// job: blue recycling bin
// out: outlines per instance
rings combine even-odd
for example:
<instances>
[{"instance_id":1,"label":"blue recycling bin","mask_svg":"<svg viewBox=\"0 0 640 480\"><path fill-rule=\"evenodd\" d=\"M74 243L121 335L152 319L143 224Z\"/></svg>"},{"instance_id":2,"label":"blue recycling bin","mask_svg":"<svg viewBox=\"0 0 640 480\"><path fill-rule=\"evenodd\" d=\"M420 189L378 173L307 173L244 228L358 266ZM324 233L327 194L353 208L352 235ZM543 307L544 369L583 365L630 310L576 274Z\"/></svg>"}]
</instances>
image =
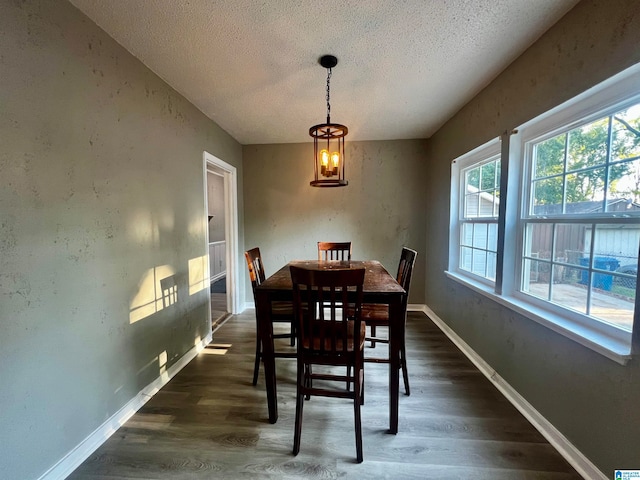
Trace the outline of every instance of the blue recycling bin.
<instances>
[{"instance_id":1,"label":"blue recycling bin","mask_svg":"<svg viewBox=\"0 0 640 480\"><path fill-rule=\"evenodd\" d=\"M620 262L614 257L595 256L594 259L594 268L602 270L615 271L620 266ZM594 273L593 287L601 290L610 291L612 288L613 280L613 276L611 275L600 273ZM581 279L579 283L587 285L588 283L588 270L582 270L581 275ZM580 265L587 267L589 266L589 257L584 257L580 259Z\"/></svg>"}]
</instances>

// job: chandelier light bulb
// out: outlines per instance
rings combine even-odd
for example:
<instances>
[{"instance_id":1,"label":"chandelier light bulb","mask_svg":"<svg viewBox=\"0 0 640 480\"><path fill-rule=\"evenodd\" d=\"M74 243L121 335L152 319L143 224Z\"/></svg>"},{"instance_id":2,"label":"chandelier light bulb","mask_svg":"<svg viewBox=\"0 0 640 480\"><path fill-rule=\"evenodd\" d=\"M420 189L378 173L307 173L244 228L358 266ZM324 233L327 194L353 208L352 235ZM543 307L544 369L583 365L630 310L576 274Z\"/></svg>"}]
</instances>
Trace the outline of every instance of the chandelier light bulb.
<instances>
[{"instance_id":1,"label":"chandelier light bulb","mask_svg":"<svg viewBox=\"0 0 640 480\"><path fill-rule=\"evenodd\" d=\"M329 161L329 157L330 157L329 153L327 149L322 149L320 152L321 162L322 166L328 167Z\"/></svg>"},{"instance_id":2,"label":"chandelier light bulb","mask_svg":"<svg viewBox=\"0 0 640 480\"><path fill-rule=\"evenodd\" d=\"M338 168L340 159L340 155L339 152L335 151L331 153L332 166L334 169Z\"/></svg>"}]
</instances>

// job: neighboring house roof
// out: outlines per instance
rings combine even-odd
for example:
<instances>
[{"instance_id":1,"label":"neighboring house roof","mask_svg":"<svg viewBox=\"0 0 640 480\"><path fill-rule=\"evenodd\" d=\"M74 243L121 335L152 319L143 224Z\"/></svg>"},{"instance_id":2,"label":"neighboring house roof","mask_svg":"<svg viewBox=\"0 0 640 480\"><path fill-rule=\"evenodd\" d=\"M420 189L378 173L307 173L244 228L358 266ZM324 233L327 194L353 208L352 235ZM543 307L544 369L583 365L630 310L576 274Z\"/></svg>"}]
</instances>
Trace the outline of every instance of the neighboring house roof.
<instances>
[{"instance_id":1,"label":"neighboring house roof","mask_svg":"<svg viewBox=\"0 0 640 480\"><path fill-rule=\"evenodd\" d=\"M485 191L480 192L481 189L470 185L467 185L467 192L470 193L476 193L481 192L479 194L480 198L484 200L493 204L494 203L498 203L499 205L499 197L495 197L491 194Z\"/></svg>"},{"instance_id":2,"label":"neighboring house roof","mask_svg":"<svg viewBox=\"0 0 640 480\"><path fill-rule=\"evenodd\" d=\"M584 202L566 203L564 213L571 214L581 214L602 213L606 210L603 209L604 201L582 201ZM607 199L607 212L637 211L640 210L640 205L632 200L623 198ZM562 208L562 204L552 204L550 205L538 205L534 207L534 215L554 215L563 213Z\"/></svg>"}]
</instances>

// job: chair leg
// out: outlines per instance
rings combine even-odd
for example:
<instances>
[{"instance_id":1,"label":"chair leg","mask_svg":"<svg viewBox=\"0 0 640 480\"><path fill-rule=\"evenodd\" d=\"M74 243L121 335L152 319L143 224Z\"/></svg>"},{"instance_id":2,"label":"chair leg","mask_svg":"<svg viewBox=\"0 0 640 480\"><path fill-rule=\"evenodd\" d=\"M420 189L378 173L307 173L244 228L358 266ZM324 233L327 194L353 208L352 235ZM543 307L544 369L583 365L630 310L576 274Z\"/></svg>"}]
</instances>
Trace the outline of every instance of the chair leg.
<instances>
[{"instance_id":1,"label":"chair leg","mask_svg":"<svg viewBox=\"0 0 640 480\"><path fill-rule=\"evenodd\" d=\"M256 341L256 347L255 360L253 378L252 384L255 386L257 385L258 376L261 358L261 344L260 339L258 334Z\"/></svg>"},{"instance_id":2,"label":"chair leg","mask_svg":"<svg viewBox=\"0 0 640 480\"><path fill-rule=\"evenodd\" d=\"M346 372L347 379L346 384L346 390L348 391L350 388L350 381L349 377L351 376L351 367L350 365L346 367L347 371Z\"/></svg>"},{"instance_id":3,"label":"chair leg","mask_svg":"<svg viewBox=\"0 0 640 480\"><path fill-rule=\"evenodd\" d=\"M371 337L376 337L376 327L375 325L371 325L370 329L371 333ZM375 348L376 344L376 342L375 340L371 340L371 348Z\"/></svg>"},{"instance_id":4,"label":"chair leg","mask_svg":"<svg viewBox=\"0 0 640 480\"><path fill-rule=\"evenodd\" d=\"M400 350L400 361L404 382L405 391L405 395L410 396L410 390L409 383L407 366L406 359L406 353L405 346L403 343Z\"/></svg>"},{"instance_id":5,"label":"chair leg","mask_svg":"<svg viewBox=\"0 0 640 480\"><path fill-rule=\"evenodd\" d=\"M304 366L304 384L306 388L312 388L312 377L311 379L312 372L312 368L311 364ZM306 400L310 400L310 394L306 394Z\"/></svg>"},{"instance_id":6,"label":"chair leg","mask_svg":"<svg viewBox=\"0 0 640 480\"><path fill-rule=\"evenodd\" d=\"M295 321L292 321L291 323L291 327L290 332L291 330L290 346L295 346L296 336Z\"/></svg>"},{"instance_id":7,"label":"chair leg","mask_svg":"<svg viewBox=\"0 0 640 480\"><path fill-rule=\"evenodd\" d=\"M361 385L360 404L363 405L364 405L364 394L365 390L364 381L364 369L363 367L362 374ZM364 358L363 360L363 366L364 364Z\"/></svg>"},{"instance_id":8,"label":"chair leg","mask_svg":"<svg viewBox=\"0 0 640 480\"><path fill-rule=\"evenodd\" d=\"M302 382L307 382L305 372L307 368L300 365L298 367L298 380L296 400L295 426L294 435L293 455L297 455L300 450L301 436L302 420L304 400L304 396L302 392Z\"/></svg>"},{"instance_id":9,"label":"chair leg","mask_svg":"<svg viewBox=\"0 0 640 480\"><path fill-rule=\"evenodd\" d=\"M363 392L362 378L360 375L361 372L356 371L355 374L358 378L354 379L354 418L355 428L357 463L363 463L363 458L362 430L361 425L361 399Z\"/></svg>"}]
</instances>

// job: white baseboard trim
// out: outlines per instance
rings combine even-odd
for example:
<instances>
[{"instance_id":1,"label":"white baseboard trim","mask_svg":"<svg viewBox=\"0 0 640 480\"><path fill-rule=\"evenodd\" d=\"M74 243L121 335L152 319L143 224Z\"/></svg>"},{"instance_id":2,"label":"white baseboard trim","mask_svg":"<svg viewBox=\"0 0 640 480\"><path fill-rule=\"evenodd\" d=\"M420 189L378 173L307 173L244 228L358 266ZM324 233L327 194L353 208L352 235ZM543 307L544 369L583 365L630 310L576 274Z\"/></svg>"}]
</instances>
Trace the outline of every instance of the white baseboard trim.
<instances>
[{"instance_id":1,"label":"white baseboard trim","mask_svg":"<svg viewBox=\"0 0 640 480\"><path fill-rule=\"evenodd\" d=\"M202 340L185 354L164 373L142 390L118 411L106 421L39 478L39 480L62 480L66 478L130 418L199 353L212 339L212 332L206 338Z\"/></svg>"},{"instance_id":2,"label":"white baseboard trim","mask_svg":"<svg viewBox=\"0 0 640 480\"><path fill-rule=\"evenodd\" d=\"M440 318L427 305L409 305L407 310L424 312L443 332L474 364L505 397L550 443L576 470L582 477L588 480L607 480L608 478L561 433L485 361Z\"/></svg>"}]
</instances>

